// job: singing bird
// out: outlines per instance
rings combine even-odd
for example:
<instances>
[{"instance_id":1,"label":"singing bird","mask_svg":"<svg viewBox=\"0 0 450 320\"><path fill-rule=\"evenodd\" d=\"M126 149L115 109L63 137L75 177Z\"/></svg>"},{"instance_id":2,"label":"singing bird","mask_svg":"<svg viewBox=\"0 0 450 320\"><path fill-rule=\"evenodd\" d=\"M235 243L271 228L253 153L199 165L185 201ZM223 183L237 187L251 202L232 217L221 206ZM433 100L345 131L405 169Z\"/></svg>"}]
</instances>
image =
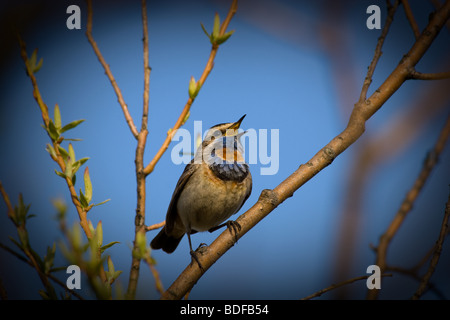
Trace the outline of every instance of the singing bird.
<instances>
[{"instance_id":1,"label":"singing bird","mask_svg":"<svg viewBox=\"0 0 450 320\"><path fill-rule=\"evenodd\" d=\"M197 232L208 231L212 232L225 225L237 235L240 225L234 221L223 222L239 211L252 192L252 179L249 167L244 161L243 152L243 147L240 141L240 137L247 132L238 133L238 130L245 115L236 122L219 124L210 128L190 163L186 165L185 169L178 181L172 196L166 215L166 224L151 242L151 249L160 249L171 254L177 247L184 235L187 233L191 255L202 268L193 250L190 235Z\"/></svg>"}]
</instances>

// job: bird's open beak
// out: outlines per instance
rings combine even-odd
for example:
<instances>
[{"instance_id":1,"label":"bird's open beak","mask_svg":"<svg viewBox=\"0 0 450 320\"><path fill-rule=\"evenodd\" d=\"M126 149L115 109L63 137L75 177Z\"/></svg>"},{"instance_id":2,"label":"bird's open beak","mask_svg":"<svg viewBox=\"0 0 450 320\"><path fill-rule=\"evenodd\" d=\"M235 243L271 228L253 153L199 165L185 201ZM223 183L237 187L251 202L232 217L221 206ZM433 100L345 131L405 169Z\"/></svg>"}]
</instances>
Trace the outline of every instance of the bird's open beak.
<instances>
[{"instance_id":1,"label":"bird's open beak","mask_svg":"<svg viewBox=\"0 0 450 320\"><path fill-rule=\"evenodd\" d=\"M227 131L227 136L233 136L238 134L238 130L242 122L246 115L245 113L239 120L228 127L226 131Z\"/></svg>"}]
</instances>

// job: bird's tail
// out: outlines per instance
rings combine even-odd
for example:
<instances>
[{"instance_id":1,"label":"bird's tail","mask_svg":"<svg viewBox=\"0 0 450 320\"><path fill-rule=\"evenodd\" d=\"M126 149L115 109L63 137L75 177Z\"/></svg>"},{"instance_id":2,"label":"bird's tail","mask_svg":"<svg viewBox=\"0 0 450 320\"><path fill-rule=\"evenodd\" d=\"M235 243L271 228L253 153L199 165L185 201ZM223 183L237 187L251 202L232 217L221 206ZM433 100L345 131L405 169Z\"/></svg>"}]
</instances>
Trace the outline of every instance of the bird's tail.
<instances>
[{"instance_id":1,"label":"bird's tail","mask_svg":"<svg viewBox=\"0 0 450 320\"><path fill-rule=\"evenodd\" d=\"M151 248L155 250L157 249L161 249L167 253L171 253L176 249L184 235L184 233L181 237L177 238L166 234L165 226L161 230L150 243Z\"/></svg>"}]
</instances>

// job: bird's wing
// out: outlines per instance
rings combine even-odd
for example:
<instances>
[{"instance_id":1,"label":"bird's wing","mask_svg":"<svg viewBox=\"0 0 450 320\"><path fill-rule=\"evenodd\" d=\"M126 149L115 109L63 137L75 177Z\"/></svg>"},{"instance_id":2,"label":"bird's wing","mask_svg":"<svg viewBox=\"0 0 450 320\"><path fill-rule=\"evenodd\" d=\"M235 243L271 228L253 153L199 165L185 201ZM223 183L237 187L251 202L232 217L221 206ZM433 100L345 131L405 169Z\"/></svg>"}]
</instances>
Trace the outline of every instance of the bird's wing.
<instances>
[{"instance_id":1,"label":"bird's wing","mask_svg":"<svg viewBox=\"0 0 450 320\"><path fill-rule=\"evenodd\" d=\"M198 168L198 164L194 164L192 160L185 168L181 176L178 181L168 208L166 216L166 224L165 226L167 235L171 233L174 227L176 220L178 220L178 214L176 205L179 197L184 187L194 172Z\"/></svg>"}]
</instances>

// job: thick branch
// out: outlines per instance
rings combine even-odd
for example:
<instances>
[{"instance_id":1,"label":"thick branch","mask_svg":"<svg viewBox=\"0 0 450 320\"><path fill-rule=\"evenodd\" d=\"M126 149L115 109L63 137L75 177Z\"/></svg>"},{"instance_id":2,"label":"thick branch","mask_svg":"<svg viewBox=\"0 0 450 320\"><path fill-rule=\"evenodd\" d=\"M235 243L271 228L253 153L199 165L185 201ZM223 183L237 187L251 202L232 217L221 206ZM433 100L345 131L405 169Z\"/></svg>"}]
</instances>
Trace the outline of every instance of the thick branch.
<instances>
[{"instance_id":1,"label":"thick branch","mask_svg":"<svg viewBox=\"0 0 450 320\"><path fill-rule=\"evenodd\" d=\"M351 115L346 129L334 138L309 161L301 166L285 180L272 190L264 190L255 205L237 219L242 228L237 237L240 238L285 200L293 195L293 193L328 165L359 138L365 131L365 123L391 96L403 83L406 79L410 69L415 66L427 50L450 15L450 0L435 13L424 31L410 50L403 58L395 69L385 81L374 93L369 99L362 103L358 102L355 106ZM162 296L161 299L181 299L195 284L202 275L202 273L197 264L190 264L186 268ZM234 245L235 237L226 230L208 247L203 249L203 254L199 255L199 260L205 270L209 269L224 253Z\"/></svg>"}]
</instances>

